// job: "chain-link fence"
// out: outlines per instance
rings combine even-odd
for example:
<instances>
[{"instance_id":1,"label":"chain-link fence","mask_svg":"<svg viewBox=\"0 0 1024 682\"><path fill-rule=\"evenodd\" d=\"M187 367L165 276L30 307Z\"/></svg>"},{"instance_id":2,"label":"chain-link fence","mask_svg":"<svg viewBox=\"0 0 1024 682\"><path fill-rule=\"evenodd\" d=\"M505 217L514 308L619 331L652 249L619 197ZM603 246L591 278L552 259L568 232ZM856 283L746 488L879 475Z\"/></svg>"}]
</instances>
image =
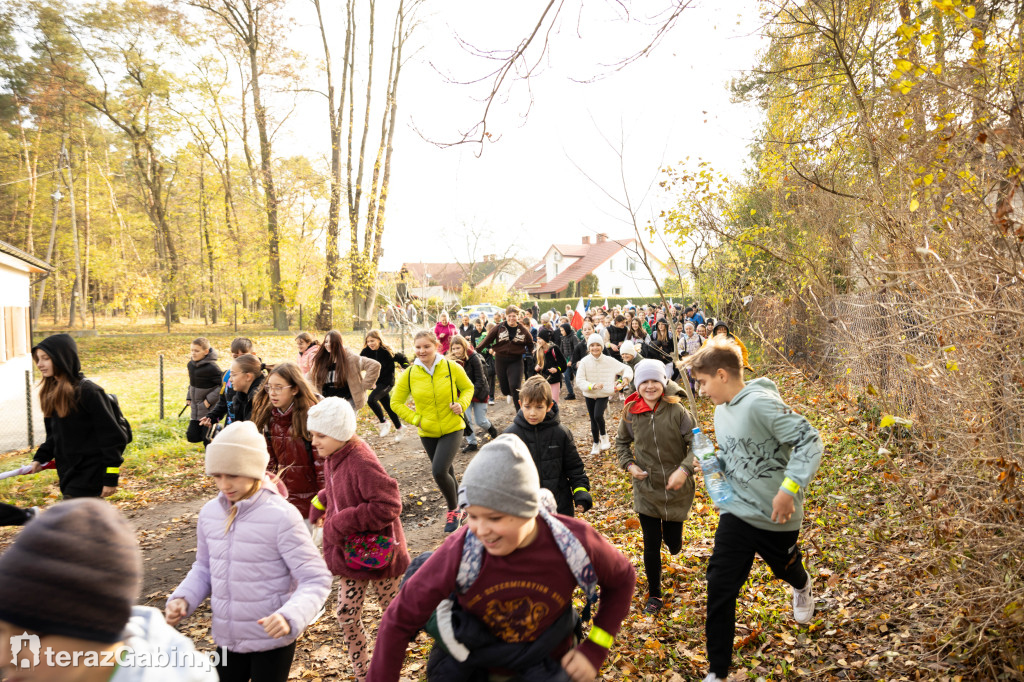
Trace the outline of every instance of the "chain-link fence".
<instances>
[{"instance_id":1,"label":"chain-link fence","mask_svg":"<svg viewBox=\"0 0 1024 682\"><path fill-rule=\"evenodd\" d=\"M0 365L0 426L0 454L37 446L46 438L30 357L25 356L11 359Z\"/></svg>"}]
</instances>

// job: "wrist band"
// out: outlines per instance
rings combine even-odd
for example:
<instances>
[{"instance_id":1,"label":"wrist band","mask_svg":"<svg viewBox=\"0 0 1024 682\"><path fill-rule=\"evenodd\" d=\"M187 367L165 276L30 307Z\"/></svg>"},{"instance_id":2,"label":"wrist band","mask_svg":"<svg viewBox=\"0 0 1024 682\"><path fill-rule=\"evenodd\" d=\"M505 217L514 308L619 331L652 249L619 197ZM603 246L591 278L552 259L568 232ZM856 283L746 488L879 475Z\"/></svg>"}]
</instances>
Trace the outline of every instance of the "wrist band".
<instances>
[{"instance_id":1,"label":"wrist band","mask_svg":"<svg viewBox=\"0 0 1024 682\"><path fill-rule=\"evenodd\" d=\"M573 496L574 495L579 492L590 492L584 487L578 487L572 491Z\"/></svg>"},{"instance_id":2,"label":"wrist band","mask_svg":"<svg viewBox=\"0 0 1024 682\"><path fill-rule=\"evenodd\" d=\"M317 496L313 496L315 497L311 500L311 505L315 508L320 511L324 511L325 509L324 505L322 504Z\"/></svg>"},{"instance_id":3,"label":"wrist band","mask_svg":"<svg viewBox=\"0 0 1024 682\"><path fill-rule=\"evenodd\" d=\"M588 640L603 648L608 649L612 646L614 639L612 635L599 627L593 625L588 636Z\"/></svg>"},{"instance_id":4,"label":"wrist band","mask_svg":"<svg viewBox=\"0 0 1024 682\"><path fill-rule=\"evenodd\" d=\"M119 474L119 467L107 467L106 469L106 473L109 474Z\"/></svg>"},{"instance_id":5,"label":"wrist band","mask_svg":"<svg viewBox=\"0 0 1024 682\"><path fill-rule=\"evenodd\" d=\"M801 490L799 484L787 476L780 487L795 495Z\"/></svg>"}]
</instances>

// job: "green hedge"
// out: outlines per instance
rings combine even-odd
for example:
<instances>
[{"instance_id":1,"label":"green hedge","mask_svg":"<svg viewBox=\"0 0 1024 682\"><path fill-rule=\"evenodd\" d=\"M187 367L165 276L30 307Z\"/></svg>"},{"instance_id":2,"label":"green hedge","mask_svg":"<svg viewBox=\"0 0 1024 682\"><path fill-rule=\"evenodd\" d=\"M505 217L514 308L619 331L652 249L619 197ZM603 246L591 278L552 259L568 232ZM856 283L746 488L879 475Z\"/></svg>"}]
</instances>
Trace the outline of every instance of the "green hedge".
<instances>
[{"instance_id":1,"label":"green hedge","mask_svg":"<svg viewBox=\"0 0 1024 682\"><path fill-rule=\"evenodd\" d=\"M530 308L536 303L542 313L554 308L562 313L567 304L574 310L579 300L579 296L571 298L538 299L530 299L520 304L520 308ZM661 304L661 298L656 297L607 297L609 308L616 305L624 306L628 301L637 306L650 304L657 306ZM594 295L591 299L591 307L601 307L606 299L602 296ZM666 297L676 304L682 303L685 307L693 302L689 299L685 300L679 297ZM584 297L585 304L588 297Z\"/></svg>"}]
</instances>

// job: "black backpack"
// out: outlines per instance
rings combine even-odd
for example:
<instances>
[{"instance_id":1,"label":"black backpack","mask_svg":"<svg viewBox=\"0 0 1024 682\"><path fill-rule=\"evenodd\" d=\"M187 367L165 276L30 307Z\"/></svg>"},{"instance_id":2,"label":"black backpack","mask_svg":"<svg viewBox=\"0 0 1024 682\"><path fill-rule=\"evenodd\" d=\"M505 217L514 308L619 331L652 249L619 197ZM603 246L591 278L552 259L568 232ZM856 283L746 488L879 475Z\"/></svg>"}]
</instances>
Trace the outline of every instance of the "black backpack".
<instances>
[{"instance_id":1,"label":"black backpack","mask_svg":"<svg viewBox=\"0 0 1024 682\"><path fill-rule=\"evenodd\" d=\"M125 440L125 446L133 441L133 435L131 425L123 414L120 408L118 399L116 395L107 393L103 391L116 422Z\"/></svg>"},{"instance_id":2,"label":"black backpack","mask_svg":"<svg viewBox=\"0 0 1024 682\"><path fill-rule=\"evenodd\" d=\"M115 419L125 439L125 446L133 441L133 435L130 423L123 414L119 406L118 397L114 394L106 394L106 396Z\"/></svg>"}]
</instances>

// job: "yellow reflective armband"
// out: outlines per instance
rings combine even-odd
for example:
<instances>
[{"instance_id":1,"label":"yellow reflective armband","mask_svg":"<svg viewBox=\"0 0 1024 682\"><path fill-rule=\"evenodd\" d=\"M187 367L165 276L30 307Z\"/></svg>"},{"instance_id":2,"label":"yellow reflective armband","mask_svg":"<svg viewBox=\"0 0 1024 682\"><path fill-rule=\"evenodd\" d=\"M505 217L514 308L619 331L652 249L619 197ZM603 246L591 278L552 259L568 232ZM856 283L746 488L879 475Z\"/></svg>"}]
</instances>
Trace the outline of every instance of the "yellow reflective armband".
<instances>
[{"instance_id":1,"label":"yellow reflective armband","mask_svg":"<svg viewBox=\"0 0 1024 682\"><path fill-rule=\"evenodd\" d=\"M119 467L108 467L106 470L106 474L119 474Z\"/></svg>"},{"instance_id":2,"label":"yellow reflective armband","mask_svg":"<svg viewBox=\"0 0 1024 682\"><path fill-rule=\"evenodd\" d=\"M608 649L613 645L614 637L604 630L596 626L591 628L588 638L588 640L603 648Z\"/></svg>"},{"instance_id":3,"label":"yellow reflective armband","mask_svg":"<svg viewBox=\"0 0 1024 682\"><path fill-rule=\"evenodd\" d=\"M316 495L312 499L311 503L313 507L320 511L324 511L325 507L320 501Z\"/></svg>"},{"instance_id":4,"label":"yellow reflective armband","mask_svg":"<svg viewBox=\"0 0 1024 682\"><path fill-rule=\"evenodd\" d=\"M782 488L795 495L800 491L800 485L792 479L788 477L784 479L784 480L781 486Z\"/></svg>"}]
</instances>

